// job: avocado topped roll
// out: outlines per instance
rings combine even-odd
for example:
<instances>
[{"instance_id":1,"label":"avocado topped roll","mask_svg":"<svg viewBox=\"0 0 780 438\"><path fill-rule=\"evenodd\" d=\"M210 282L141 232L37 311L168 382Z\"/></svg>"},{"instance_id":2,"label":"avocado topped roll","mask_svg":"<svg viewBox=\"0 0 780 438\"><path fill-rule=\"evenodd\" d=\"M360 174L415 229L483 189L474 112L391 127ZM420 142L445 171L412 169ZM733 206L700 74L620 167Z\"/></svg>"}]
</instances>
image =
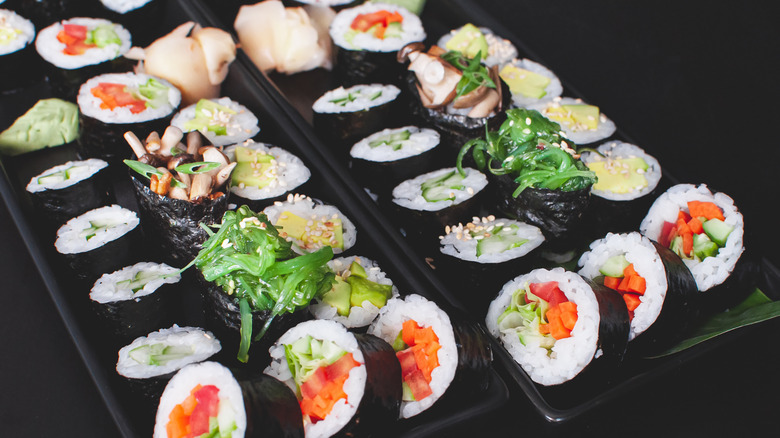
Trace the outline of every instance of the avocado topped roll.
<instances>
[{"instance_id":1,"label":"avocado topped roll","mask_svg":"<svg viewBox=\"0 0 780 438\"><path fill-rule=\"evenodd\" d=\"M456 29L455 29L444 35L438 40L437 45L447 50L457 51L470 58L475 58L477 53L481 53L481 59L484 64L488 66L498 65L500 67L510 62L517 57L518 53L517 49L509 40L502 38L494 33L491 29L484 27L478 27L470 23L468 23Z\"/></svg>"},{"instance_id":2,"label":"avocado topped roll","mask_svg":"<svg viewBox=\"0 0 780 438\"><path fill-rule=\"evenodd\" d=\"M318 319L328 319L336 321L349 328L368 326L379 313L381 308L385 306L388 299L398 296L399 292L392 282L380 268L377 262L364 257L352 256L348 257L337 258L328 262L328 267L336 274L334 286L309 306L311 313Z\"/></svg>"},{"instance_id":3,"label":"avocado topped roll","mask_svg":"<svg viewBox=\"0 0 780 438\"><path fill-rule=\"evenodd\" d=\"M563 93L563 87L557 76L550 70L541 64L525 58L515 59L501 67L499 75L507 84L512 95L512 102L513 106L522 108L539 103L552 101Z\"/></svg>"},{"instance_id":4,"label":"avocado topped roll","mask_svg":"<svg viewBox=\"0 0 780 438\"><path fill-rule=\"evenodd\" d=\"M610 137L616 130L615 124L600 111L599 107L587 104L580 99L564 97L556 97L551 101L528 105L527 108L539 111L546 117L560 124L562 131L567 138L578 144L590 144Z\"/></svg>"},{"instance_id":5,"label":"avocado topped roll","mask_svg":"<svg viewBox=\"0 0 780 438\"><path fill-rule=\"evenodd\" d=\"M255 136L260 130L257 117L244 106L226 97L216 99L201 99L196 103L186 107L174 115L170 125L176 126L184 132L199 131L213 146L226 146L241 143Z\"/></svg>"}]
</instances>

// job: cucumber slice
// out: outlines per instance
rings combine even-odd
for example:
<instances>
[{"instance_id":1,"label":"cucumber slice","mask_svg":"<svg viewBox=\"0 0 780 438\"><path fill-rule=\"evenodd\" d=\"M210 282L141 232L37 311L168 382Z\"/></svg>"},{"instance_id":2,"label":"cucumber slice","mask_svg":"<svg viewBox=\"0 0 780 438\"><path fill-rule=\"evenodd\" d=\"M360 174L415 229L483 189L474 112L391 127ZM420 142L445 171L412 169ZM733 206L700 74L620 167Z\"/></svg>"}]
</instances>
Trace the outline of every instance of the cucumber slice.
<instances>
[{"instance_id":1,"label":"cucumber slice","mask_svg":"<svg viewBox=\"0 0 780 438\"><path fill-rule=\"evenodd\" d=\"M717 244L710 239L706 234L702 233L703 234L693 234L693 250L694 254L699 260L703 260L708 257L716 256L718 252L719 248Z\"/></svg>"},{"instance_id":2,"label":"cucumber slice","mask_svg":"<svg viewBox=\"0 0 780 438\"><path fill-rule=\"evenodd\" d=\"M369 147L374 148L379 146L386 145L390 146L394 150L399 150L402 146L402 142L407 140L411 137L411 133L408 129L400 132L395 132L385 135L377 137L376 139L368 143Z\"/></svg>"},{"instance_id":3,"label":"cucumber slice","mask_svg":"<svg viewBox=\"0 0 780 438\"><path fill-rule=\"evenodd\" d=\"M703 223L704 233L714 242L721 247L725 246L727 240L734 227L716 218L713 218Z\"/></svg>"},{"instance_id":4,"label":"cucumber slice","mask_svg":"<svg viewBox=\"0 0 780 438\"><path fill-rule=\"evenodd\" d=\"M452 190L461 190L465 187L462 184L464 177L454 170L444 174L427 180L421 184L422 194L423 198L429 202L435 202L447 200L455 200Z\"/></svg>"},{"instance_id":5,"label":"cucumber slice","mask_svg":"<svg viewBox=\"0 0 780 438\"><path fill-rule=\"evenodd\" d=\"M621 254L608 258L599 270L600 273L606 276L620 278L624 277L624 271L626 267L630 264L627 260L624 254Z\"/></svg>"}]
</instances>

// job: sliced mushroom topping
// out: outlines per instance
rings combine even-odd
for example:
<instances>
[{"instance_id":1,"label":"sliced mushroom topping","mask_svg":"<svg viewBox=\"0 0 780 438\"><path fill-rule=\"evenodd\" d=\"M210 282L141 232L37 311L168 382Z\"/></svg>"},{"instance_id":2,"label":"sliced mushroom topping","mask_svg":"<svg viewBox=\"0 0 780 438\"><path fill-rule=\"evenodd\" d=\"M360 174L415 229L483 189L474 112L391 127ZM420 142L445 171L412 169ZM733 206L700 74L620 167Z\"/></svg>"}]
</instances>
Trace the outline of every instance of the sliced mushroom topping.
<instances>
[{"instance_id":1,"label":"sliced mushroom topping","mask_svg":"<svg viewBox=\"0 0 780 438\"><path fill-rule=\"evenodd\" d=\"M196 131L192 131L187 134L186 143L187 141L187 146L186 150L189 154L193 155L197 154L202 145L202 138L200 133Z\"/></svg>"},{"instance_id":2,"label":"sliced mushroom topping","mask_svg":"<svg viewBox=\"0 0 780 438\"><path fill-rule=\"evenodd\" d=\"M461 109L462 108L469 108L474 106L481 102L486 96L489 88L484 84L466 94L457 98L453 102L453 107Z\"/></svg>"},{"instance_id":3,"label":"sliced mushroom topping","mask_svg":"<svg viewBox=\"0 0 780 438\"><path fill-rule=\"evenodd\" d=\"M172 149L179 143L183 136L183 132L177 127L171 125L167 127L160 141L161 146L159 152L159 153L163 155L168 156L172 155Z\"/></svg>"},{"instance_id":4,"label":"sliced mushroom topping","mask_svg":"<svg viewBox=\"0 0 780 438\"><path fill-rule=\"evenodd\" d=\"M214 178L214 186L219 187L226 183L237 164L238 163L234 162L220 169Z\"/></svg>"},{"instance_id":5,"label":"sliced mushroom topping","mask_svg":"<svg viewBox=\"0 0 780 438\"><path fill-rule=\"evenodd\" d=\"M416 53L420 53L424 51L425 47L423 43L419 42L414 42L402 47L397 54L397 58L396 58L399 63L405 63L409 60L416 56ZM414 57L410 55L415 54Z\"/></svg>"},{"instance_id":6,"label":"sliced mushroom topping","mask_svg":"<svg viewBox=\"0 0 780 438\"><path fill-rule=\"evenodd\" d=\"M147 153L146 149L140 139L131 131L127 131L124 135L125 140L126 140L132 149L135 154L139 159L146 155Z\"/></svg>"},{"instance_id":7,"label":"sliced mushroom topping","mask_svg":"<svg viewBox=\"0 0 780 438\"><path fill-rule=\"evenodd\" d=\"M165 158L155 154L146 153L140 157L138 161L142 163L147 164L154 167L162 167L166 166L166 162Z\"/></svg>"},{"instance_id":8,"label":"sliced mushroom topping","mask_svg":"<svg viewBox=\"0 0 780 438\"><path fill-rule=\"evenodd\" d=\"M147 137L145 141L145 146L146 150L150 153L159 153L161 146L160 136L156 131L152 131Z\"/></svg>"},{"instance_id":9,"label":"sliced mushroom topping","mask_svg":"<svg viewBox=\"0 0 780 438\"><path fill-rule=\"evenodd\" d=\"M430 102L425 106L429 108L436 108L448 104L456 96L456 86L463 74L456 68L439 57L432 56L421 52L409 66L409 70L414 72L416 76L421 89Z\"/></svg>"},{"instance_id":10,"label":"sliced mushroom topping","mask_svg":"<svg viewBox=\"0 0 780 438\"><path fill-rule=\"evenodd\" d=\"M186 189L174 186L173 185L168 193L168 196L175 199L184 200L188 201L189 197Z\"/></svg>"},{"instance_id":11,"label":"sliced mushroom topping","mask_svg":"<svg viewBox=\"0 0 780 438\"><path fill-rule=\"evenodd\" d=\"M170 170L174 170L178 166L182 164L191 163L196 162L195 157L192 155L187 153L183 153L173 157L168 160L167 167Z\"/></svg>"},{"instance_id":12,"label":"sliced mushroom topping","mask_svg":"<svg viewBox=\"0 0 780 438\"><path fill-rule=\"evenodd\" d=\"M476 118L488 117L500 102L500 94L494 89L487 89L484 98L472 108L468 115L469 117Z\"/></svg>"},{"instance_id":13,"label":"sliced mushroom topping","mask_svg":"<svg viewBox=\"0 0 780 438\"><path fill-rule=\"evenodd\" d=\"M195 201L196 199L206 197L209 193L211 189L212 177L204 173L193 175L192 181L192 185L190 189L189 197L190 201Z\"/></svg>"}]
</instances>

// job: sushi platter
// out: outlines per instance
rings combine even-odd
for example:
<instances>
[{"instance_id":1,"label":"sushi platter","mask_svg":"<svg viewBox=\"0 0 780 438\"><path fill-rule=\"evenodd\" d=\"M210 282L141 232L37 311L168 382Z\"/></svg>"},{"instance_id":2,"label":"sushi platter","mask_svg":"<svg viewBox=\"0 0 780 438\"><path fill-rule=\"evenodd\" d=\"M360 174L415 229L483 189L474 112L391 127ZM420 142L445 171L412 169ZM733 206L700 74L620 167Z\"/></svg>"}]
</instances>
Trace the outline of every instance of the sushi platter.
<instances>
[{"instance_id":1,"label":"sushi platter","mask_svg":"<svg viewBox=\"0 0 780 438\"><path fill-rule=\"evenodd\" d=\"M249 1L154 0L154 25L124 24L146 51L102 34L108 25L92 19L49 31L62 43L88 27L87 46L116 44L124 55L86 67L36 67L48 73L18 79L22 85L0 95L0 129L6 129L30 107L55 97L72 103L49 110L79 118L81 133L57 146L1 154L0 194L117 429L126 437L171 435L176 412L218 386L230 401L206 415L205 433L229 427L253 437L252 426L302 437L303 425L287 425L282 409L304 410L306 434L417 437L441 436L506 413L509 406L519 405L544 426L572 423L607 404L618 402L756 329L755 325L667 354L703 321L735 305L758 288L772 304L780 300L780 273L770 260L746 249L754 236L732 198L702 185L684 184L594 106L586 104L565 80L534 60L534 53L496 18L471 0L348 2L328 8L298 8L303 2L267 0L250 18ZM199 328L193 336L213 339L203 356L154 378L129 378L122 368L123 349L137 362L174 361L193 352L141 344L169 332L183 338L188 327ZM169 46L184 36L202 45L211 91L183 85L176 69L156 64L164 35ZM348 415L314 404L308 367L318 359L322 376L343 372L343 397L368 394ZM524 180L510 168L520 149L532 162L554 161L557 172L569 172L566 180ZM100 183L89 192L49 199L44 186L85 172ZM626 190L596 185L595 168L609 169L613 157L638 175ZM256 47L273 39L257 29L271 29L313 39L311 51L295 59L292 47ZM263 280L231 275L232 271L255 271L244 262L272 247L277 255ZM214 128L198 114L245 114L251 128ZM238 294L285 286L296 276L300 290L276 294L277 303L259 311L263 297ZM97 297L116 282L133 285L132 298L123 303ZM280 380L293 401L261 401ZM139 119L106 119L103 112L127 106ZM403 375L403 392L381 376ZM155 277L162 294L143 295ZM532 346L544 352L543 359L523 357ZM279 184L264 181L285 173L295 175ZM231 403L245 405L246 412L226 413ZM351 285L345 308L339 286ZM275 413L250 411L268 403ZM648 323L643 322L651 305L658 307ZM207 173L206 191L194 194ZM91 250L70 242L85 238ZM483 82L467 91L466 79ZM433 88L449 79L453 89ZM129 73L143 59L144 71ZM374 35L391 45L373 45ZM380 155L389 148L401 158ZM233 265L213 264L222 256Z\"/></svg>"}]
</instances>

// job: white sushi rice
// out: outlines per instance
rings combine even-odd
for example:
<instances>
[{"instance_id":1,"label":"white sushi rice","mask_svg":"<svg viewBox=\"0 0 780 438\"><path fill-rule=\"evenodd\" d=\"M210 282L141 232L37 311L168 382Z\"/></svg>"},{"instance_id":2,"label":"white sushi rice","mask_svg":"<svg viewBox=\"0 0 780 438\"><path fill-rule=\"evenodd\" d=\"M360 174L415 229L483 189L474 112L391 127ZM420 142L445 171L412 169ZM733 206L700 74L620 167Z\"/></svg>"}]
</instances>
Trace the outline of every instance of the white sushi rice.
<instances>
[{"instance_id":1,"label":"white sushi rice","mask_svg":"<svg viewBox=\"0 0 780 438\"><path fill-rule=\"evenodd\" d=\"M55 23L43 29L39 32L35 42L36 48L41 57L58 68L70 70L101 63L112 60L126 53L131 48L131 36L129 31L120 25L104 19L97 18L75 17L61 22ZM63 24L72 24L86 26L88 30L92 30L101 25L111 27L121 41L121 44L109 44L102 48L96 47L90 48L80 55L71 55L63 52L67 45L57 40L57 35L64 29Z\"/></svg>"},{"instance_id":2,"label":"white sushi rice","mask_svg":"<svg viewBox=\"0 0 780 438\"><path fill-rule=\"evenodd\" d=\"M99 303L106 303L131 300L137 300L141 297L151 294L164 284L173 284L180 281L181 277L178 269L165 264L161 264L150 262L141 262L134 265L126 267L112 273L103 274L94 284L90 292L90 298ZM134 292L130 285L131 281L139 277L148 279L140 290Z\"/></svg>"},{"instance_id":3,"label":"white sushi rice","mask_svg":"<svg viewBox=\"0 0 780 438\"><path fill-rule=\"evenodd\" d=\"M13 11L5 9L0 9L0 29L5 28L11 30L15 36L11 39L0 45L0 56L16 52L24 48L34 40L35 36L35 28L32 22L19 15ZM4 62L11 62L9 61L1 61Z\"/></svg>"},{"instance_id":4,"label":"white sushi rice","mask_svg":"<svg viewBox=\"0 0 780 438\"><path fill-rule=\"evenodd\" d=\"M500 341L513 358L518 363L534 382L545 386L559 384L569 381L582 371L598 353L598 335L600 317L597 299L589 285L576 273L566 271L562 268L555 268L551 270L536 269L527 274L519 276L505 284L496 298L490 304L485 321L489 332ZM568 300L577 304L577 320L570 337L556 340L551 352L540 345L537 339L530 339L527 346L521 343L515 329L499 330L497 320L510 304L513 292L531 283L549 282L556 281Z\"/></svg>"},{"instance_id":5,"label":"white sushi rice","mask_svg":"<svg viewBox=\"0 0 780 438\"><path fill-rule=\"evenodd\" d=\"M380 312L380 308L366 300L359 306L351 306L348 316L338 315L336 308L324 302L315 301L310 304L309 309L312 315L317 319L333 320L342 324L348 328L363 327L370 324ZM346 278L349 274L350 265L356 260L365 269L368 280L379 284L392 286L392 298L399 296L398 289L381 269L376 261L360 256L338 257L328 262L328 267L339 276Z\"/></svg>"},{"instance_id":6,"label":"white sushi rice","mask_svg":"<svg viewBox=\"0 0 780 438\"><path fill-rule=\"evenodd\" d=\"M32 178L26 187L26 190L31 193L35 193L42 192L46 190L56 190L72 186L91 177L101 170L107 167L108 163L103 160L94 158L81 161L69 161L65 163L51 168ZM63 171L67 171L67 178L63 177L61 179L53 176Z\"/></svg>"},{"instance_id":7,"label":"white sushi rice","mask_svg":"<svg viewBox=\"0 0 780 438\"><path fill-rule=\"evenodd\" d=\"M249 186L242 184L230 186L230 192L247 199L256 200L277 197L295 189L309 180L311 176L311 172L301 159L286 150L279 147L249 140L240 145L241 146L266 153L274 157L265 175L275 178L268 185L262 188L255 186ZM238 145L228 147L224 151L232 163L236 161L235 150Z\"/></svg>"},{"instance_id":8,"label":"white sushi rice","mask_svg":"<svg viewBox=\"0 0 780 438\"><path fill-rule=\"evenodd\" d=\"M134 341L119 350L116 368L118 374L128 378L141 379L165 375L176 371L190 364L204 361L221 350L221 343L212 333L196 327L180 327L174 324L171 328L163 329L135 339ZM153 345L160 344L175 347L191 347L192 353L188 356L170 360L163 364L151 365L139 363L130 356L130 352L145 345Z\"/></svg>"},{"instance_id":9,"label":"white sushi rice","mask_svg":"<svg viewBox=\"0 0 780 438\"><path fill-rule=\"evenodd\" d=\"M720 192L713 194L705 183L698 186L690 184L680 184L672 187L656 199L640 225L640 232L649 238L658 241L664 222L676 222L679 211L688 211L687 202L695 200L714 203L723 210L724 222L734 228L728 237L725 246L719 249L717 256L706 258L700 262L694 259L683 258L683 262L687 265L695 279L700 292L704 292L715 286L724 282L734 269L739 258L744 251L744 220L742 215L737 209L732 198L725 194Z\"/></svg>"},{"instance_id":10,"label":"white sushi rice","mask_svg":"<svg viewBox=\"0 0 780 438\"><path fill-rule=\"evenodd\" d=\"M387 162L399 160L419 155L436 147L440 141L440 134L432 129L413 126L406 126L399 128L388 128L373 134L365 138L354 144L350 151L350 155L354 158L375 162ZM399 141L400 148L396 150L386 143L373 147L369 143L387 136L403 132L408 130L410 134L408 139Z\"/></svg>"},{"instance_id":11,"label":"white sushi rice","mask_svg":"<svg viewBox=\"0 0 780 438\"><path fill-rule=\"evenodd\" d=\"M271 361L270 365L265 369L264 373L281 381L291 388L294 393L298 393L295 382L286 359L284 346L290 344L308 335L319 340L332 342L347 352L352 354L354 360L360 364L351 369L348 377L343 386L343 390L347 397L336 402L327 418L315 423L310 422L308 417L304 417L305 437L310 438L322 438L331 436L343 428L352 418L356 412L364 395L367 378L367 373L364 356L354 335L347 330L344 326L334 321L322 320L311 320L299 324L283 334L269 350Z\"/></svg>"},{"instance_id":12,"label":"white sushi rice","mask_svg":"<svg viewBox=\"0 0 780 438\"><path fill-rule=\"evenodd\" d=\"M438 338L441 347L437 353L439 365L432 372L430 386L432 394L419 401L402 401L400 418L410 418L430 408L447 390L455 377L458 361L458 352L453 328L448 315L433 302L419 295L412 294L402 298L396 298L389 300L386 306L380 311L380 315L368 329L368 333L378 337L392 344L400 333L404 322L411 319L415 321L421 327L431 327Z\"/></svg>"},{"instance_id":13,"label":"white sushi rice","mask_svg":"<svg viewBox=\"0 0 780 438\"><path fill-rule=\"evenodd\" d=\"M512 93L512 106L520 108L526 108L532 105L536 105L550 102L554 99L561 96L563 92L563 86L558 77L553 72L543 65L525 58L511 60L508 64L520 69L526 70L548 78L550 82L545 88L546 93L543 97L538 99L526 96L520 93Z\"/></svg>"},{"instance_id":14,"label":"white sushi rice","mask_svg":"<svg viewBox=\"0 0 780 438\"><path fill-rule=\"evenodd\" d=\"M339 87L329 91L315 101L312 107L313 111L317 113L324 113L329 114L362 111L388 103L396 99L400 93L400 89L394 85L372 84L360 84L349 88ZM340 99L346 99L343 105L333 102Z\"/></svg>"},{"instance_id":15,"label":"white sushi rice","mask_svg":"<svg viewBox=\"0 0 780 438\"><path fill-rule=\"evenodd\" d=\"M444 254L466 261L481 263L500 263L522 257L541 245L545 239L543 234L539 228L526 223L511 219L490 217L491 218L477 218L472 222L464 226L460 224L454 227L447 227L447 231L440 241L440 251ZM483 237L497 227L508 227L517 225L516 237L528 240L520 246L497 253L477 255L477 247L480 237L474 238L470 235L472 231Z\"/></svg>"},{"instance_id":16,"label":"white sushi rice","mask_svg":"<svg viewBox=\"0 0 780 438\"><path fill-rule=\"evenodd\" d=\"M432 211L437 211L442 210L453 205L459 204L471 198L487 186L488 182L487 178L483 173L471 168L464 168L466 175L463 181L463 189L453 189L451 193L456 198L453 200L446 200L434 202L428 202L422 195L422 189L421 185L428 180L458 169L454 168L446 168L427 173L405 181L394 188L392 192L394 203L402 207L413 210Z\"/></svg>"},{"instance_id":17,"label":"white sushi rice","mask_svg":"<svg viewBox=\"0 0 780 438\"><path fill-rule=\"evenodd\" d=\"M644 294L639 296L640 304L634 311L634 316L630 323L629 340L632 340L652 325L660 314L666 296L668 285L663 263L654 246L649 239L637 232L633 232L625 234L617 234L609 233L603 238L590 243L590 249L581 256L578 263L580 267L579 274L586 278L593 279L602 275L599 270L611 256L625 255L627 261L633 264L635 270L646 281L646 290Z\"/></svg>"},{"instance_id":18,"label":"white sushi rice","mask_svg":"<svg viewBox=\"0 0 780 438\"><path fill-rule=\"evenodd\" d=\"M77 99L80 112L86 116L96 119L107 124L119 124L136 123L159 119L171 115L181 102L181 92L168 81L142 73L111 73L95 76L81 85ZM167 103L156 108L147 107L144 111L134 115L128 107L118 106L112 110L101 108L102 100L92 94L91 90L101 83L115 83L137 88L140 85L146 84L151 77L169 88Z\"/></svg>"},{"instance_id":19,"label":"white sushi rice","mask_svg":"<svg viewBox=\"0 0 780 438\"><path fill-rule=\"evenodd\" d=\"M409 43L423 41L426 35L419 17L402 6L377 2L368 2L352 8L345 9L337 13L330 25L330 35L334 44L341 48L352 50L364 50L378 52L396 52ZM403 18L401 35L397 37L378 38L371 32L357 32L351 40L348 36L350 32L350 27L356 17L361 14L367 14L377 12L382 10L399 13Z\"/></svg>"},{"instance_id":20,"label":"white sushi rice","mask_svg":"<svg viewBox=\"0 0 780 438\"><path fill-rule=\"evenodd\" d=\"M638 146L629 143L618 141L612 141L600 145L597 149L604 157L592 152L586 151L582 153L581 158L586 165L599 161L606 161L605 167L614 166L610 172L628 172L616 164L608 164L616 159L635 158L640 158L648 164L648 169L641 172L647 182L646 186L641 186L627 193L619 193L609 190L599 190L594 187L591 192L595 195L613 201L624 201L636 199L645 195L653 191L657 186L660 181L662 174L662 170L659 162L652 156L648 154Z\"/></svg>"},{"instance_id":21,"label":"white sushi rice","mask_svg":"<svg viewBox=\"0 0 780 438\"><path fill-rule=\"evenodd\" d=\"M587 128L583 126L571 126L561 123L562 135L577 144L587 144L596 142L607 138L613 134L616 130L616 125L600 111L597 129L593 130ZM586 104L580 99L565 97L556 97L551 101L528 105L527 108L536 110L546 117L548 117L549 109L566 105Z\"/></svg>"},{"instance_id":22,"label":"white sushi rice","mask_svg":"<svg viewBox=\"0 0 780 438\"><path fill-rule=\"evenodd\" d=\"M209 100L237 112L233 114L222 111L209 111L205 110L203 116L226 128L226 134L219 135L205 128L197 130L210 142L216 146L225 146L240 143L253 137L260 131L257 118L249 109L237 102L227 97ZM172 118L171 125L189 133L192 129L186 130L185 124L195 118L195 114L197 103L193 103L180 111Z\"/></svg>"},{"instance_id":23,"label":"white sushi rice","mask_svg":"<svg viewBox=\"0 0 780 438\"><path fill-rule=\"evenodd\" d=\"M107 8L115 12L120 14L124 14L128 12L142 7L154 0L100 0L103 5Z\"/></svg>"},{"instance_id":24,"label":"white sushi rice","mask_svg":"<svg viewBox=\"0 0 780 438\"><path fill-rule=\"evenodd\" d=\"M220 406L226 401L230 404L236 425L236 429L229 435L233 438L240 438L245 436L247 420L241 387L229 369L216 362L209 361L200 363L188 365L181 369L168 383L160 399L156 415L153 438L168 438L166 427L169 421L169 415L176 405L181 404L190 394L193 388L199 384L203 386L213 385L220 389L218 394Z\"/></svg>"},{"instance_id":25,"label":"white sushi rice","mask_svg":"<svg viewBox=\"0 0 780 438\"><path fill-rule=\"evenodd\" d=\"M518 52L515 46L507 39L497 36L491 29L484 27L479 27L480 32L483 34L488 45L488 52L487 57L483 56L482 63L488 66L492 66L496 65L501 66L513 60L518 56ZM437 45L447 51L446 45L453 37L461 31L462 27L450 31L438 40Z\"/></svg>"},{"instance_id":26,"label":"white sushi rice","mask_svg":"<svg viewBox=\"0 0 780 438\"><path fill-rule=\"evenodd\" d=\"M357 230L355 226L337 207L330 205L316 202L311 198L307 196L298 194L290 194L285 202L278 201L263 210L272 224L276 225L282 213L286 211L290 212L302 218L309 218L313 225L315 221L326 221L337 218L341 220L342 226L343 248L332 247L334 254L338 254L351 248L355 244L357 237ZM320 245L310 248L305 248L306 243L299 240L294 240L293 250L299 253L310 252L318 249L323 245Z\"/></svg>"},{"instance_id":27,"label":"white sushi rice","mask_svg":"<svg viewBox=\"0 0 780 438\"><path fill-rule=\"evenodd\" d=\"M91 210L77 217L71 219L58 229L55 247L58 252L64 254L77 254L90 251L122 237L137 227L140 222L136 213L117 205L112 205ZM95 231L88 231L94 226L99 226ZM88 239L88 235L94 235Z\"/></svg>"}]
</instances>

